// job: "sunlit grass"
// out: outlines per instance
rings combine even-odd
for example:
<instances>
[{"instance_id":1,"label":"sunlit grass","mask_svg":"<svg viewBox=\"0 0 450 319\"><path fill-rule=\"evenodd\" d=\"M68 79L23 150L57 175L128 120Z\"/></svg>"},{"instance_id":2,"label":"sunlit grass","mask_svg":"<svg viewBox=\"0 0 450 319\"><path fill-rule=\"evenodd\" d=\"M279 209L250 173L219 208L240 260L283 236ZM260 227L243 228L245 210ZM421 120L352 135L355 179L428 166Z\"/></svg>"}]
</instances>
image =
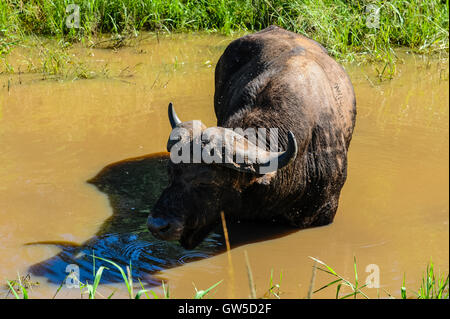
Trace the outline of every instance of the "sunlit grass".
<instances>
[{"instance_id":1,"label":"sunlit grass","mask_svg":"<svg viewBox=\"0 0 450 319\"><path fill-rule=\"evenodd\" d=\"M449 42L448 1L432 0L353 1L335 0L229 0L168 1L158 0L45 0L39 1L5 0L0 3L0 55L6 54L27 35L41 35L62 38L66 42L81 42L89 45L102 34L111 34L110 41L110 48L116 48L126 44L127 40L137 37L140 31L169 32L207 31L229 34L235 31L257 31L273 24L308 36L323 44L332 55L342 60L353 60L361 56L373 60L380 60L392 64L393 54L392 48L400 46L410 47L416 53L448 52ZM68 28L65 23L69 15L66 11L68 4L78 4L80 9L80 28ZM379 14L373 17L369 5L375 6ZM390 70L386 67L383 73Z\"/></svg>"},{"instance_id":2,"label":"sunlit grass","mask_svg":"<svg viewBox=\"0 0 450 319\"><path fill-rule=\"evenodd\" d=\"M144 296L148 299L168 299L172 297L168 286L162 281L162 287L163 293L161 298L154 290L146 289L140 279L138 279L141 289L135 293L133 283L133 279L131 275L131 264L124 269L116 263L110 260L93 255L93 273L94 275L92 283L79 281L73 272L68 274L56 291L53 297L53 300L55 298L68 278L72 279L77 282L80 290L80 297L87 295L89 300L98 298L111 299L117 290L115 290L107 296L102 295L98 290L101 279L104 271L109 271L110 269L105 266L100 266L96 271L95 266L95 260L97 259L105 262L115 268L120 273L127 292L130 299L140 299ZM11 293L16 299L28 299L31 286L23 283L24 277L18 276L17 280L6 281L8 289L8 293L6 297ZM194 286L195 292L193 299L203 299L222 282L222 280L203 290Z\"/></svg>"},{"instance_id":3,"label":"sunlit grass","mask_svg":"<svg viewBox=\"0 0 450 319\"><path fill-rule=\"evenodd\" d=\"M434 265L431 261L427 266L427 268L422 279L421 285L417 294L419 299L449 299L449 275L436 274L434 267Z\"/></svg>"},{"instance_id":4,"label":"sunlit grass","mask_svg":"<svg viewBox=\"0 0 450 319\"><path fill-rule=\"evenodd\" d=\"M370 298L364 293L362 289L367 286L366 284L362 285L360 283L358 277L356 262L356 258L354 258L354 275L355 277L353 282L345 278L339 274L331 267L322 261L316 258L310 257L312 259L317 263L324 267L317 267L317 269L330 275L335 279L320 288L314 291L313 293L316 293L326 288L336 285L336 299L345 299L353 297L355 300L359 294L360 295L368 300ZM342 296L340 294L341 288L346 287L351 288L351 292Z\"/></svg>"},{"instance_id":5,"label":"sunlit grass","mask_svg":"<svg viewBox=\"0 0 450 319\"><path fill-rule=\"evenodd\" d=\"M402 287L400 289L400 293L401 299L408 299L412 298L423 299L449 299L449 275L436 275L433 262L430 261L422 278L420 287L418 291L412 291L407 289L405 283L405 275L403 279ZM336 299L356 298L360 296L366 299L370 299L364 290L367 286L367 283L362 285L359 279L357 269L356 256L354 259L354 279L348 279L339 274L331 267L324 262L316 258L310 257L312 259L322 267L317 267L317 269L333 277L333 280L313 292L316 293L325 289L329 289L335 286L335 295ZM341 294L343 286L344 287L350 288L350 293ZM383 289L381 290L390 298L394 298L391 293Z\"/></svg>"},{"instance_id":6,"label":"sunlit grass","mask_svg":"<svg viewBox=\"0 0 450 319\"><path fill-rule=\"evenodd\" d=\"M154 290L146 289L139 278L140 289L134 293L133 279L131 275L131 264L124 269L116 263L110 260L93 255L93 282L80 282L73 273L68 274L66 278L58 288L53 298L55 298L63 286L66 279L71 278L77 282L79 286L81 299L85 294L90 299L102 298L107 299L111 299L117 291L117 289L107 296L102 295L98 290L103 272L111 270L108 267L102 266L97 269L95 267L95 260L100 260L105 262L115 268L121 275L127 294L130 299L140 299L144 296L148 299L167 299L172 298L172 294L167 284L163 280L162 285L162 296L158 295ZM314 294L325 289L331 289L335 286L335 299L341 299L356 298L359 296L369 300L368 296L364 290L367 289L367 283L363 284L358 276L356 258L354 258L354 279L348 279L341 275L330 266L324 262L314 257L309 257L315 262L313 274L311 279L310 288L307 298L312 298ZM449 299L449 275L440 274L436 274L433 262L430 261L422 278L420 287L418 291L413 291L406 288L404 277L400 293L401 299L409 299L413 298L422 299ZM280 271L279 282L275 283L272 269L269 278L269 287L264 294L258 297L247 253L246 255L246 266L248 274L249 296L252 299L263 298L275 298L280 299L283 293L281 286L283 273ZM6 280L8 291L7 298L10 293L17 299L29 299L29 291L33 285L30 285L30 278L18 275L18 280ZM202 299L206 297L225 280L221 280L205 289L199 289L194 285L195 292L192 299ZM316 269L331 276L332 280L321 287L314 290L315 274ZM383 289L384 294L389 298L394 298L391 293ZM344 288L350 289L350 292L344 292ZM379 293L378 298L381 297Z\"/></svg>"}]
</instances>

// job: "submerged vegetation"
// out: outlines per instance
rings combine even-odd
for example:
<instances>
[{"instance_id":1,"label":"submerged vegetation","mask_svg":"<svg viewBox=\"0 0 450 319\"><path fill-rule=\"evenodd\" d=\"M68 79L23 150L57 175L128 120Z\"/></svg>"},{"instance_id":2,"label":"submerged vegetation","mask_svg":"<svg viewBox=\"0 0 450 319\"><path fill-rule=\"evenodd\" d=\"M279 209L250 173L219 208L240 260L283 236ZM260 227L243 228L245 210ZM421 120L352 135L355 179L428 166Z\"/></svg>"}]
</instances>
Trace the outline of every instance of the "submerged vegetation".
<instances>
[{"instance_id":1,"label":"submerged vegetation","mask_svg":"<svg viewBox=\"0 0 450 319\"><path fill-rule=\"evenodd\" d=\"M109 268L102 266L95 270L95 259L101 260L114 267L121 274L123 282L125 285L127 294L130 299L140 299L145 296L148 299L167 299L172 298L169 286L162 282L162 295L158 295L154 290L146 289L140 279L138 279L140 289L135 294L134 290L133 279L131 275L131 265L127 266L125 270L113 261L99 257L93 255L93 282L80 282L73 272L66 277L76 281L80 290L80 297L87 295L89 299L95 299L99 297L105 299L111 299L117 291L117 289L107 296L102 295L98 290L102 275L104 270L109 270ZM306 298L310 299L313 298L313 294L330 287L336 286L336 299L343 299L352 298L357 299L358 296L369 299L363 289L368 287L367 283L362 284L358 276L356 258L354 258L354 280L347 279L340 275L331 267L322 261L318 259L311 257L314 262L313 271L308 294ZM420 287L418 291L409 291L405 286L405 278L400 289L401 299L449 299L449 275L436 274L433 262L430 261L422 278ZM266 299L271 298L280 299L282 294L281 281L282 283L282 273L280 272L279 283L274 283L273 274L273 270L271 271L268 288L260 298L256 293L256 287L251 274L251 269L246 254L246 261L249 285L249 298L253 299L262 298ZM11 294L17 299L28 299L30 296L30 289L38 284L31 281L29 275L25 276L18 275L18 280L6 281L8 290L6 297ZM316 278L316 269L333 276L333 280L318 289L314 290L314 286ZM192 299L203 299L222 283L223 279L204 290L198 290L194 284L195 293ZM53 300L64 285L65 280L54 293ZM394 298L390 293L383 289L382 291L387 298ZM380 293L380 288L378 288L378 298L382 297ZM345 288L349 289L349 292L344 292Z\"/></svg>"},{"instance_id":2,"label":"submerged vegetation","mask_svg":"<svg viewBox=\"0 0 450 319\"><path fill-rule=\"evenodd\" d=\"M183 0L31 0L5 0L0 2L0 56L3 61L3 72L16 72L5 58L15 46L42 46L41 36L55 38L55 49L42 49L39 63L31 64L31 71L63 77L88 78L105 73L101 70L89 70L68 55L67 50L74 42L90 47L98 45L98 39L108 35L106 47L114 49L127 45L143 31L160 33L202 31L230 34L236 31L249 32L260 30L270 25L276 25L308 36L323 44L331 54L340 60L351 61L355 60L382 61L380 73L391 75L395 72L395 47L408 47L412 52L443 55L447 58L449 43L449 10L448 0L411 0L407 1L355 0L351 1L337 0L294 0L290 1L272 0L201 0L197 1ZM72 65L71 70L64 69L64 65Z\"/></svg>"}]
</instances>

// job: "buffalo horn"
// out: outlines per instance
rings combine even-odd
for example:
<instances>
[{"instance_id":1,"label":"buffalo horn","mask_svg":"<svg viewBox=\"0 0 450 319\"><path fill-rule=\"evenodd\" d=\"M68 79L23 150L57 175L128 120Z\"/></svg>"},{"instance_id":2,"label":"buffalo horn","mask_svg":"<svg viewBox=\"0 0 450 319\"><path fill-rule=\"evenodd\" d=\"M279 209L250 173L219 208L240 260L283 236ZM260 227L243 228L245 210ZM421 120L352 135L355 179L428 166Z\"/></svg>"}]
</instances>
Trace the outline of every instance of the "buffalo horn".
<instances>
[{"instance_id":1,"label":"buffalo horn","mask_svg":"<svg viewBox=\"0 0 450 319\"><path fill-rule=\"evenodd\" d=\"M171 103L170 101L168 108L168 115L169 119L172 129L174 129L178 124L182 123L180 119L178 117L173 107L172 101Z\"/></svg>"}]
</instances>

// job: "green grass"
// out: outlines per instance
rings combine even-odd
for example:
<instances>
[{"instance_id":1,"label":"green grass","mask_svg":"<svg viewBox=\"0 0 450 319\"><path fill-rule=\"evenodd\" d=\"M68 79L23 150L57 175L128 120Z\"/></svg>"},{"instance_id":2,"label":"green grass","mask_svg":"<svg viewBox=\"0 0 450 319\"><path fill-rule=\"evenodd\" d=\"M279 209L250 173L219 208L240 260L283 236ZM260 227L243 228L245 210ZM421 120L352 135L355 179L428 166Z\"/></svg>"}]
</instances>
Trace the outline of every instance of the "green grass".
<instances>
[{"instance_id":1,"label":"green grass","mask_svg":"<svg viewBox=\"0 0 450 319\"><path fill-rule=\"evenodd\" d=\"M324 262L316 258L309 257L315 262L313 266L313 273L307 298L312 298L312 294L335 286L336 290L335 295L337 299L357 298L359 296L369 300L368 295L363 291L367 284L362 285L358 276L356 258L354 258L354 279L348 279L338 273L331 267ZM168 286L162 281L162 288L163 292L162 296L157 295L153 290L146 289L140 280L138 279L141 289L135 294L133 284L133 279L131 275L131 264L124 269L116 263L110 260L93 255L93 283L81 282L71 273L67 275L66 279L70 277L78 282L80 291L80 298L87 294L89 299L102 298L110 300L118 289L114 290L109 296L102 295L98 290L103 271L111 270L103 265L96 270L95 265L95 259L104 261L117 269L120 273L128 295L130 299L140 299L144 296L148 299L167 299L171 298L171 293ZM408 291L405 285L405 275L400 293L402 299L409 299L413 298L422 299L449 299L449 275L440 274L436 274L433 262L430 261L422 278L420 287L418 291ZM29 276L18 276L17 280L6 281L8 289L7 298L10 293L17 299L28 299L31 287L37 284L32 282ZM272 269L269 280L269 289L259 298L275 298L279 299L282 294L281 286L282 276L282 271L278 283L274 283L273 274ZM316 269L331 276L334 279L318 289L313 290L316 276ZM258 298L256 294L256 286L253 280L252 272L247 254L245 254L246 258L246 266L248 274L250 297L252 300ZM224 281L222 279L208 288L200 291L194 284L195 293L192 299L203 299L218 286ZM65 282L65 279L56 291L53 297L54 299ZM394 298L390 293L383 289L381 290L390 298ZM344 292L344 288L349 289L349 292ZM377 297L381 298L379 292ZM408 297L411 292L413 296Z\"/></svg>"},{"instance_id":2,"label":"green grass","mask_svg":"<svg viewBox=\"0 0 450 319\"><path fill-rule=\"evenodd\" d=\"M2 0L0 4L0 55L7 53L27 35L38 35L58 37L70 42L78 41L85 42L102 34L116 34L119 45L124 38L137 35L140 31L175 32L198 31L215 31L227 34L237 31L257 31L273 24L311 37L323 44L331 54L340 59L351 60L361 55L367 56L371 59L387 61L392 58L393 53L392 49L399 46L409 47L417 53L448 52L449 40L448 26L449 8L448 1L436 0L349 1L339 0L228 0L103 0ZM66 19L71 12L66 13L66 7L73 3L80 6L80 28L67 28ZM379 7L379 28L370 27L371 15L366 10L369 3Z\"/></svg>"},{"instance_id":3,"label":"green grass","mask_svg":"<svg viewBox=\"0 0 450 319\"><path fill-rule=\"evenodd\" d=\"M420 287L418 291L412 291L413 296L408 297L407 289L405 283L405 275L403 278L403 282L400 291L401 299L409 299L413 298L422 299L449 299L449 275L439 274L435 274L434 265L432 261L430 261L422 278ZM354 258L354 280L347 279L340 275L331 267L324 262L315 258L309 257L322 267L317 267L317 269L332 276L333 280L313 292L316 293L322 290L336 285L336 299L345 299L353 297L355 300L359 295L366 299L370 299L363 290L368 285L366 284L362 285L358 278L356 258ZM343 295L341 293L341 288L346 287L350 288L350 292ZM394 298L390 293L383 289L381 290L390 298Z\"/></svg>"},{"instance_id":4,"label":"green grass","mask_svg":"<svg viewBox=\"0 0 450 319\"><path fill-rule=\"evenodd\" d=\"M354 279L354 283L340 275L332 268L325 263L315 258L311 257L315 262L319 264L324 267L317 267L317 269L330 275L334 277L334 280L330 282L318 289L313 292L316 293L335 284L336 284L336 299L346 299L352 297L356 299L358 295L360 295L368 300L370 298L364 293L362 289L367 286L365 284L361 286L358 280L358 276L356 262L356 258L354 258L354 273L355 277ZM345 296L340 296L341 288L346 287L351 288L351 292L344 295Z\"/></svg>"},{"instance_id":5,"label":"green grass","mask_svg":"<svg viewBox=\"0 0 450 319\"><path fill-rule=\"evenodd\" d=\"M139 278L139 282L141 289L136 293L134 293L133 280L131 273L131 264L124 269L116 263L110 260L93 255L93 274L94 276L93 283L86 282L82 282L72 273L68 274L65 279L58 288L54 294L53 299L55 298L63 286L66 279L71 278L77 282L80 290L80 296L82 299L84 295L88 295L88 299L95 299L98 297L106 299L111 299L117 290L114 290L110 295L106 296L102 295L98 290L103 272L110 269L104 266L99 267L96 272L95 265L95 259L101 260L109 264L118 270L121 275L130 299L141 299L143 295L148 299L158 299L162 298L152 290L146 289ZM8 290L7 298L10 293L17 299L29 299L29 294L30 284L23 283L25 277L19 275L17 280L6 281ZM204 290L200 290L195 287L195 293L192 299L203 299L222 282L222 280ZM170 299L170 294L169 287L162 281L163 299ZM30 282L29 275L27 275L27 281Z\"/></svg>"},{"instance_id":6,"label":"green grass","mask_svg":"<svg viewBox=\"0 0 450 319\"><path fill-rule=\"evenodd\" d=\"M434 266L430 260L430 263L427 267L422 279L421 285L418 292L417 297L420 299L449 299L449 277L448 273L447 276L435 273ZM405 296L406 299L406 293Z\"/></svg>"}]
</instances>

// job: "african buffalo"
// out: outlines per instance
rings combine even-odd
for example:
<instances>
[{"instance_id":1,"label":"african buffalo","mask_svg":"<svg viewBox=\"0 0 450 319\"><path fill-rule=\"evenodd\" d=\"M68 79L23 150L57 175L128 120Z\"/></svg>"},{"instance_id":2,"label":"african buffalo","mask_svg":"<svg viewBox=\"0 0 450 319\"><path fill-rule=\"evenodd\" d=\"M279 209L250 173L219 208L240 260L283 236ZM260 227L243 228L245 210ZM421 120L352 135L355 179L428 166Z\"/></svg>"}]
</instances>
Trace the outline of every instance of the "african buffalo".
<instances>
[{"instance_id":1,"label":"african buffalo","mask_svg":"<svg viewBox=\"0 0 450 319\"><path fill-rule=\"evenodd\" d=\"M356 113L356 102L352 85L344 69L328 55L326 49L316 42L304 36L273 26L259 32L242 37L230 43L218 62L215 72L215 87L214 104L218 127L206 128L200 121L181 122L169 104L169 119L173 129L184 129L183 133L172 134L167 145L171 156L187 144L192 156L196 144L203 150L212 144L223 146L225 134L229 134L235 140L231 160L224 162L206 162L203 157L198 161L169 163L169 185L163 192L152 210L147 223L149 230L159 239L178 240L186 248L192 248L199 244L220 221L220 214L223 210L228 221L245 220L259 220L286 223L295 227L304 228L329 224L333 221L338 205L339 196L347 175L347 154L355 123ZM258 157L248 150L255 145L246 135L234 132L236 128L246 129L253 128L278 128L278 137L271 133L265 137L265 142L257 144ZM273 160L278 163L275 169L262 170ZM275 137L279 146L275 149L268 148ZM247 152L242 163L234 159Z\"/></svg>"}]
</instances>

